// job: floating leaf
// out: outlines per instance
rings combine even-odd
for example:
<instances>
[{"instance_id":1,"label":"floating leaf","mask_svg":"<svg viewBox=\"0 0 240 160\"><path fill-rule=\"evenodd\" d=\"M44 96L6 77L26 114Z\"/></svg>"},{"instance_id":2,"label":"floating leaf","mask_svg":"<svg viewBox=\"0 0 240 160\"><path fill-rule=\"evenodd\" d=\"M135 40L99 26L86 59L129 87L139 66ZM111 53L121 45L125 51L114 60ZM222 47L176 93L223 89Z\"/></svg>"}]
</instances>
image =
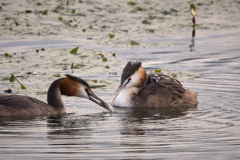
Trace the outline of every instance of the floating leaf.
<instances>
[{"instance_id":1,"label":"floating leaf","mask_svg":"<svg viewBox=\"0 0 240 160\"><path fill-rule=\"evenodd\" d=\"M25 13L32 13L32 11L30 10L25 10Z\"/></svg>"},{"instance_id":2,"label":"floating leaf","mask_svg":"<svg viewBox=\"0 0 240 160\"><path fill-rule=\"evenodd\" d=\"M156 30L152 29L148 29L149 30L147 31L152 33Z\"/></svg>"},{"instance_id":3,"label":"floating leaf","mask_svg":"<svg viewBox=\"0 0 240 160\"><path fill-rule=\"evenodd\" d=\"M152 23L146 20L143 20L142 23L145 24L150 24Z\"/></svg>"},{"instance_id":4,"label":"floating leaf","mask_svg":"<svg viewBox=\"0 0 240 160\"><path fill-rule=\"evenodd\" d=\"M11 73L11 77L10 77L9 81L12 82L15 80L20 84L22 89L26 89L26 87L21 83L20 82L14 75L15 74Z\"/></svg>"},{"instance_id":5,"label":"floating leaf","mask_svg":"<svg viewBox=\"0 0 240 160\"><path fill-rule=\"evenodd\" d=\"M138 3L131 1L127 3L130 5L136 5Z\"/></svg>"},{"instance_id":6,"label":"floating leaf","mask_svg":"<svg viewBox=\"0 0 240 160\"><path fill-rule=\"evenodd\" d=\"M115 35L110 33L109 32L109 37L112 38L114 38Z\"/></svg>"},{"instance_id":7,"label":"floating leaf","mask_svg":"<svg viewBox=\"0 0 240 160\"><path fill-rule=\"evenodd\" d=\"M2 11L2 6L0 6L0 11Z\"/></svg>"},{"instance_id":8,"label":"floating leaf","mask_svg":"<svg viewBox=\"0 0 240 160\"><path fill-rule=\"evenodd\" d=\"M108 85L103 84L101 85L90 85L90 88L95 88L106 87Z\"/></svg>"},{"instance_id":9,"label":"floating leaf","mask_svg":"<svg viewBox=\"0 0 240 160\"><path fill-rule=\"evenodd\" d=\"M60 73L57 74L51 76L55 77L61 77Z\"/></svg>"},{"instance_id":10,"label":"floating leaf","mask_svg":"<svg viewBox=\"0 0 240 160\"><path fill-rule=\"evenodd\" d=\"M155 17L150 14L149 15L149 19L151 20L155 18Z\"/></svg>"},{"instance_id":11,"label":"floating leaf","mask_svg":"<svg viewBox=\"0 0 240 160\"><path fill-rule=\"evenodd\" d=\"M171 7L170 12L177 12L179 11L173 8L172 9Z\"/></svg>"},{"instance_id":12,"label":"floating leaf","mask_svg":"<svg viewBox=\"0 0 240 160\"><path fill-rule=\"evenodd\" d=\"M5 20L10 20L10 18L9 17L5 17Z\"/></svg>"},{"instance_id":13,"label":"floating leaf","mask_svg":"<svg viewBox=\"0 0 240 160\"><path fill-rule=\"evenodd\" d=\"M81 31L86 32L86 28L85 28Z\"/></svg>"},{"instance_id":14,"label":"floating leaf","mask_svg":"<svg viewBox=\"0 0 240 160\"><path fill-rule=\"evenodd\" d=\"M77 47L73 49L69 52L72 54L77 54L78 48L80 47Z\"/></svg>"},{"instance_id":15,"label":"floating leaf","mask_svg":"<svg viewBox=\"0 0 240 160\"><path fill-rule=\"evenodd\" d=\"M72 9L71 13L74 14L75 13L75 9Z\"/></svg>"},{"instance_id":16,"label":"floating leaf","mask_svg":"<svg viewBox=\"0 0 240 160\"><path fill-rule=\"evenodd\" d=\"M21 89L26 89L26 88L22 83L21 85Z\"/></svg>"},{"instance_id":17,"label":"floating leaf","mask_svg":"<svg viewBox=\"0 0 240 160\"><path fill-rule=\"evenodd\" d=\"M172 77L175 78L177 77L177 74L172 74Z\"/></svg>"},{"instance_id":18,"label":"floating leaf","mask_svg":"<svg viewBox=\"0 0 240 160\"><path fill-rule=\"evenodd\" d=\"M112 53L112 56L116 57L116 53Z\"/></svg>"},{"instance_id":19,"label":"floating leaf","mask_svg":"<svg viewBox=\"0 0 240 160\"><path fill-rule=\"evenodd\" d=\"M47 15L48 11L49 10L46 10L42 12L42 15Z\"/></svg>"},{"instance_id":20,"label":"floating leaf","mask_svg":"<svg viewBox=\"0 0 240 160\"><path fill-rule=\"evenodd\" d=\"M132 40L131 43L131 45L139 45L139 43L135 41Z\"/></svg>"},{"instance_id":21,"label":"floating leaf","mask_svg":"<svg viewBox=\"0 0 240 160\"><path fill-rule=\"evenodd\" d=\"M62 17L58 17L58 20L62 20L63 18Z\"/></svg>"},{"instance_id":22,"label":"floating leaf","mask_svg":"<svg viewBox=\"0 0 240 160\"><path fill-rule=\"evenodd\" d=\"M80 64L73 65L75 64L72 63L70 68L73 69L78 69L82 67L84 66Z\"/></svg>"},{"instance_id":23,"label":"floating leaf","mask_svg":"<svg viewBox=\"0 0 240 160\"><path fill-rule=\"evenodd\" d=\"M67 0L66 5L69 5L69 0Z\"/></svg>"},{"instance_id":24,"label":"floating leaf","mask_svg":"<svg viewBox=\"0 0 240 160\"><path fill-rule=\"evenodd\" d=\"M38 2L37 5L42 5L42 3Z\"/></svg>"},{"instance_id":25,"label":"floating leaf","mask_svg":"<svg viewBox=\"0 0 240 160\"><path fill-rule=\"evenodd\" d=\"M85 17L86 15L82 13L79 13L76 15Z\"/></svg>"},{"instance_id":26,"label":"floating leaf","mask_svg":"<svg viewBox=\"0 0 240 160\"><path fill-rule=\"evenodd\" d=\"M96 79L91 80L95 83L97 83L99 81Z\"/></svg>"},{"instance_id":27,"label":"floating leaf","mask_svg":"<svg viewBox=\"0 0 240 160\"><path fill-rule=\"evenodd\" d=\"M8 53L5 53L4 56L8 58L11 58L13 56Z\"/></svg>"},{"instance_id":28,"label":"floating leaf","mask_svg":"<svg viewBox=\"0 0 240 160\"><path fill-rule=\"evenodd\" d=\"M10 82L14 82L15 80L15 75L14 77L13 73L9 79Z\"/></svg>"},{"instance_id":29,"label":"floating leaf","mask_svg":"<svg viewBox=\"0 0 240 160\"><path fill-rule=\"evenodd\" d=\"M160 69L155 69L155 73L159 73L163 70Z\"/></svg>"},{"instance_id":30,"label":"floating leaf","mask_svg":"<svg viewBox=\"0 0 240 160\"><path fill-rule=\"evenodd\" d=\"M143 8L141 7L137 7L137 11L143 11Z\"/></svg>"},{"instance_id":31,"label":"floating leaf","mask_svg":"<svg viewBox=\"0 0 240 160\"><path fill-rule=\"evenodd\" d=\"M107 61L107 58L103 57L102 56L102 61L105 62Z\"/></svg>"},{"instance_id":32,"label":"floating leaf","mask_svg":"<svg viewBox=\"0 0 240 160\"><path fill-rule=\"evenodd\" d=\"M171 12L166 10L165 10L161 12L162 14L167 15L171 14Z\"/></svg>"}]
</instances>

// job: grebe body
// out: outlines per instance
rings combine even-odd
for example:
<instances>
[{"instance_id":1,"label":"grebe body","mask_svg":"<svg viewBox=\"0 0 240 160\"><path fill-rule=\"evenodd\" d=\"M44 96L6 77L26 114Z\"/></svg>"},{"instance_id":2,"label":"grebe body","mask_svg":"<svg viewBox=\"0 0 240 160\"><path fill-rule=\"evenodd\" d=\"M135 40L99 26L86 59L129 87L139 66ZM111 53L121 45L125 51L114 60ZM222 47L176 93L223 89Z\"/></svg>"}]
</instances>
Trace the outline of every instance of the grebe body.
<instances>
[{"instance_id":1,"label":"grebe body","mask_svg":"<svg viewBox=\"0 0 240 160\"><path fill-rule=\"evenodd\" d=\"M0 95L0 116L15 116L38 115L53 115L66 113L66 108L61 98L61 95L74 96L79 97L86 98L94 102L104 108L110 111L112 111L111 107L105 102L95 95L91 90L87 82L77 77L67 74L66 77L58 79L53 82L49 88L47 98L48 104L44 102L34 98L26 96L16 95Z\"/></svg>"},{"instance_id":2,"label":"grebe body","mask_svg":"<svg viewBox=\"0 0 240 160\"><path fill-rule=\"evenodd\" d=\"M112 103L113 106L124 107L164 107L177 105L188 104L194 104L198 103L197 98L197 94L195 91L191 91L184 89L182 85L179 81L168 76L163 74L148 74L147 76L145 69L141 66L141 62L128 62L123 71L121 78L121 82L119 87L116 92L116 95Z\"/></svg>"}]
</instances>

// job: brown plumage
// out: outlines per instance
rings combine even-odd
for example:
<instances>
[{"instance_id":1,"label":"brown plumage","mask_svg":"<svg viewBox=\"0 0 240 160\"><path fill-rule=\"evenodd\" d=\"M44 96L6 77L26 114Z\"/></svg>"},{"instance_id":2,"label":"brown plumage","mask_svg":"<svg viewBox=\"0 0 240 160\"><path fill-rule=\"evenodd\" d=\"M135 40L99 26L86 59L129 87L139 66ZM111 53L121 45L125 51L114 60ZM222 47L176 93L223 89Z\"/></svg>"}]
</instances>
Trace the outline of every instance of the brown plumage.
<instances>
[{"instance_id":1,"label":"brown plumage","mask_svg":"<svg viewBox=\"0 0 240 160\"><path fill-rule=\"evenodd\" d=\"M128 62L124 69L122 74L121 83L116 93L117 93L112 103L114 107L115 106L126 107L163 107L179 105L186 104L194 104L198 103L197 98L197 92L193 91L186 90L179 81L168 76L163 74L151 74L147 75L143 67L141 67L141 62Z\"/></svg>"},{"instance_id":2,"label":"brown plumage","mask_svg":"<svg viewBox=\"0 0 240 160\"><path fill-rule=\"evenodd\" d=\"M166 75L162 74L152 74L148 75L148 80L146 84L138 93L134 98L133 100L135 104L135 106L144 107L154 107L159 106L157 107L171 106L185 104L192 104L198 103L197 98L197 94L196 92L187 90L183 88L182 84L178 81ZM149 80L153 78L157 78L158 80L159 81Z\"/></svg>"},{"instance_id":3,"label":"brown plumage","mask_svg":"<svg viewBox=\"0 0 240 160\"><path fill-rule=\"evenodd\" d=\"M61 99L61 95L74 96L80 97L87 98L101 106L110 111L112 111L111 107L106 103L95 95L91 90L87 82L77 77L70 75L66 75L66 77L58 79L53 82L49 88L47 98L48 104L37 99L31 97L18 95L0 95L0 117L3 116L16 116L39 115L53 115L66 113L66 109Z\"/></svg>"}]
</instances>

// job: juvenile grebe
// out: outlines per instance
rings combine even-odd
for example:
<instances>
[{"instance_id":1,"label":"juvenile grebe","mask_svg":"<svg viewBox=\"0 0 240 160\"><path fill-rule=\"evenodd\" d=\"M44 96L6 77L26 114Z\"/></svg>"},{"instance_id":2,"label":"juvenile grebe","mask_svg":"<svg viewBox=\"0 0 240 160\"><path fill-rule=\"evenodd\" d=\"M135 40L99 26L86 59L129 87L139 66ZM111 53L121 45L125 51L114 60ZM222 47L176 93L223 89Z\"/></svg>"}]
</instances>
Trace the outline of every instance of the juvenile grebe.
<instances>
[{"instance_id":1,"label":"juvenile grebe","mask_svg":"<svg viewBox=\"0 0 240 160\"><path fill-rule=\"evenodd\" d=\"M49 88L47 98L48 104L44 102L34 98L25 96L17 95L0 95L0 116L15 116L38 115L53 115L66 113L66 109L64 104L61 98L61 95L74 96L80 97L87 98L92 101L101 106L109 111L112 111L111 107L106 103L95 95L91 90L88 83L81 79L77 77L67 74L66 77L58 79L53 82Z\"/></svg>"},{"instance_id":2,"label":"juvenile grebe","mask_svg":"<svg viewBox=\"0 0 240 160\"><path fill-rule=\"evenodd\" d=\"M177 105L188 104L194 104L198 103L197 98L197 94L195 91L191 91L184 89L182 85L179 81L168 76L163 74L151 74L147 75L145 69L141 66L141 62L128 62L123 71L121 78L121 82L119 87L116 92L116 95L112 103L113 106L126 107L164 107Z\"/></svg>"}]
</instances>

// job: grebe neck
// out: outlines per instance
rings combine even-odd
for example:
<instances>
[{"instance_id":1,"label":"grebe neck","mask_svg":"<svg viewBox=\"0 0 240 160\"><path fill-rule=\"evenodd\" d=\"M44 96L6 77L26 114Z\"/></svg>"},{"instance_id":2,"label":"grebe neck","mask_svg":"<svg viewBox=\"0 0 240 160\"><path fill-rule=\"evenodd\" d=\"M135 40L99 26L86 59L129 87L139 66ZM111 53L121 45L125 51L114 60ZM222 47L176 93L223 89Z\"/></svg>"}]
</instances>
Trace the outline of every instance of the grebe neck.
<instances>
[{"instance_id":1,"label":"grebe neck","mask_svg":"<svg viewBox=\"0 0 240 160\"><path fill-rule=\"evenodd\" d=\"M60 82L64 79L62 78L63 79L59 79L53 82L49 88L47 98L48 104L52 106L57 110L61 112L66 112L66 109L64 104L61 98Z\"/></svg>"},{"instance_id":2,"label":"grebe neck","mask_svg":"<svg viewBox=\"0 0 240 160\"><path fill-rule=\"evenodd\" d=\"M140 90L140 88L136 87L129 87L131 88L127 88L122 91L116 95L114 99L113 100L112 104L113 106L124 107L133 107L134 105L134 101L133 101L135 96L137 95Z\"/></svg>"}]
</instances>

